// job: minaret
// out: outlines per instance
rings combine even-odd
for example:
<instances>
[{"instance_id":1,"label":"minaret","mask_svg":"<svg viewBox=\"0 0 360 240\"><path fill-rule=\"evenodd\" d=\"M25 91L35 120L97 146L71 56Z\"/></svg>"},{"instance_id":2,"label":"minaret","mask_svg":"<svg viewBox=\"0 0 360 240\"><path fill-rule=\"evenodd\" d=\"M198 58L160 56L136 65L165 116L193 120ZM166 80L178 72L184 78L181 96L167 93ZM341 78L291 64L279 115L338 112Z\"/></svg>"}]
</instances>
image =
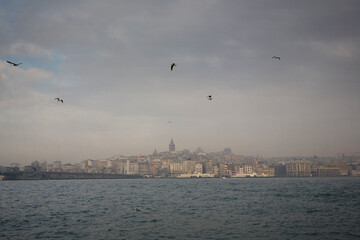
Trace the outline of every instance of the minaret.
<instances>
[{"instance_id":1,"label":"minaret","mask_svg":"<svg viewBox=\"0 0 360 240\"><path fill-rule=\"evenodd\" d=\"M173 141L173 139L171 139L171 141L169 145L169 152L171 152L175 151L175 145Z\"/></svg>"},{"instance_id":2,"label":"minaret","mask_svg":"<svg viewBox=\"0 0 360 240\"><path fill-rule=\"evenodd\" d=\"M156 148L155 149L153 153L154 156L158 155Z\"/></svg>"}]
</instances>

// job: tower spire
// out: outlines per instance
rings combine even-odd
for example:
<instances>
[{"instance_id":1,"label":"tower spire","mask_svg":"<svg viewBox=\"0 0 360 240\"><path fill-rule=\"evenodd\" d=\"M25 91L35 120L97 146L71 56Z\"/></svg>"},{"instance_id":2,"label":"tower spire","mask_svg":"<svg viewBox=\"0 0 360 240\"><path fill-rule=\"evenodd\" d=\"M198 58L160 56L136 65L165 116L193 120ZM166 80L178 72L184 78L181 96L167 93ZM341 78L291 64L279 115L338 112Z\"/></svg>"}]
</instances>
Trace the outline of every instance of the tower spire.
<instances>
[{"instance_id":1,"label":"tower spire","mask_svg":"<svg viewBox=\"0 0 360 240\"><path fill-rule=\"evenodd\" d=\"M175 151L175 145L173 139L172 137L169 145L169 152L171 152Z\"/></svg>"}]
</instances>

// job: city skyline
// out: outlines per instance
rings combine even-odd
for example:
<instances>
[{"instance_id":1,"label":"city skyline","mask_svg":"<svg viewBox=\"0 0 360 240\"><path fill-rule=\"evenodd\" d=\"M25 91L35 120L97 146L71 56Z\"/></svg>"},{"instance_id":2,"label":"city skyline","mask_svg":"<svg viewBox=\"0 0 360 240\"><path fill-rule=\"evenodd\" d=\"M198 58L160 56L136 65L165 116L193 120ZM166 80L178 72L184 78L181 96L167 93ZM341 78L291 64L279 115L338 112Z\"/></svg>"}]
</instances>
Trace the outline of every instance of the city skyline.
<instances>
[{"instance_id":1,"label":"city skyline","mask_svg":"<svg viewBox=\"0 0 360 240\"><path fill-rule=\"evenodd\" d=\"M203 151L200 147L193 152L186 150L176 151L176 147L172 138L167 152L159 152L155 149L153 154L132 156L116 155L106 158L94 160L95 159L88 159L75 163L62 163L61 161L47 162L46 160L40 161L34 161L24 166L17 163L13 163L9 166L0 166L0 177L4 180L32 180L77 179L154 178L222 178L230 177L235 178L258 177L331 177L360 176L360 171L359 167L360 159L360 154L346 156L343 154L341 160L337 157L320 157L316 156L308 157L277 158L269 159L264 159L261 157L246 157L242 155L232 153L231 148L225 148L223 151L207 153Z\"/></svg>"},{"instance_id":2,"label":"city skyline","mask_svg":"<svg viewBox=\"0 0 360 240\"><path fill-rule=\"evenodd\" d=\"M142 159L144 156L145 158L154 157L165 156L165 160L168 156L179 155L184 155L184 154L189 156L193 155L210 156L218 154L223 155L231 155L235 158L244 163L256 162L258 161L270 163L285 161L297 161L301 160L306 161L317 159L317 161L321 158L326 160L335 161L345 161L351 162L352 160L357 161L360 156L360 152L346 153L338 153L335 155L322 155L324 156L316 155L278 156L265 157L258 155L244 155L240 153L233 152L231 148L225 147L218 151L212 151L208 152L203 150L200 146L192 150L188 149L176 149L176 145L174 141L172 137L166 151L159 151L156 147L152 153L140 153L132 155L128 155L119 153L114 153L113 155L103 156L100 158L94 159L90 158L74 160L70 162L62 162L61 159L38 159L31 162L35 162L41 163L48 162L56 162L64 164L79 164L79 162L88 161L113 161L114 159L127 158L133 159L138 158ZM29 166L30 162L26 160L20 163L19 161L6 163L0 166L4 167L9 166L18 166L20 167ZM171 156L169 159L173 160Z\"/></svg>"},{"instance_id":3,"label":"city skyline","mask_svg":"<svg viewBox=\"0 0 360 240\"><path fill-rule=\"evenodd\" d=\"M0 165L16 162L22 163L45 159L75 162L85 159L98 159L120 153L126 155L149 154L155 150L163 151L172 137L178 149L195 149L200 146L205 152L216 152L228 147L236 153L248 156L278 157L285 156L329 156L360 151L360 69L360 31L357 25L360 19L360 7L357 1L322 1L302 2L272 1L268 2L252 1L187 1L165 2L153 0L136 2L130 1L112 2L82 1L70 2L14 0L0 2ZM7 63L23 63L17 66ZM170 69L173 62L177 66Z\"/></svg>"}]
</instances>

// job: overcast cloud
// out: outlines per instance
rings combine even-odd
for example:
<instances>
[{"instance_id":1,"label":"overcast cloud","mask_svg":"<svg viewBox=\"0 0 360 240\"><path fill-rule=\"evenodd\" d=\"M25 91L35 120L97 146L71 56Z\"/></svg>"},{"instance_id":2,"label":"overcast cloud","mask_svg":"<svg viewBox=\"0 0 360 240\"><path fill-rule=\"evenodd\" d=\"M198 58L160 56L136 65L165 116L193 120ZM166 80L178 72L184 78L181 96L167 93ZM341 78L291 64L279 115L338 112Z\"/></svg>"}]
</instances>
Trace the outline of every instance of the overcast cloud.
<instances>
[{"instance_id":1,"label":"overcast cloud","mask_svg":"<svg viewBox=\"0 0 360 240\"><path fill-rule=\"evenodd\" d=\"M270 156L317 155L360 152L360 27L360 1L228 1L224 0L182 1L39 1L4 0L0 4L0 166L13 162L28 163L35 160L78 162L87 158L98 159L118 154L151 154L155 147L160 151L166 151L172 136L178 150L186 149L195 150L199 145L207 152L222 150L229 146L237 154ZM18 67L7 64L7 60L24 63ZM55 97L65 99L63 104L56 102ZM206 99L209 94L214 96L213 102ZM281 57L280 62L271 58L275 55ZM170 72L171 62L178 65Z\"/></svg>"}]
</instances>

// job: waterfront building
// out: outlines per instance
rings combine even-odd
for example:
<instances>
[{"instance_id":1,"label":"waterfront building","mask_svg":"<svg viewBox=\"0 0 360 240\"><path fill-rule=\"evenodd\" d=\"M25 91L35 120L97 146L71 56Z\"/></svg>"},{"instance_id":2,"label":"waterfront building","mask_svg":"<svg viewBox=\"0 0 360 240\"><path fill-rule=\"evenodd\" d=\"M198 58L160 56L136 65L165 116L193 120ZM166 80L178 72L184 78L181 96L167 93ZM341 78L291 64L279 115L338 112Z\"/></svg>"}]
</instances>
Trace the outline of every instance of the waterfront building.
<instances>
[{"instance_id":1,"label":"waterfront building","mask_svg":"<svg viewBox=\"0 0 360 240\"><path fill-rule=\"evenodd\" d=\"M310 162L306 161L294 161L296 162L292 162L286 163L286 176L289 177L307 177L311 176L311 167Z\"/></svg>"},{"instance_id":2,"label":"waterfront building","mask_svg":"<svg viewBox=\"0 0 360 240\"><path fill-rule=\"evenodd\" d=\"M191 161L187 160L189 161L184 161L183 163L184 169L184 173L191 174L195 172L195 168L196 162L189 160Z\"/></svg>"},{"instance_id":3,"label":"waterfront building","mask_svg":"<svg viewBox=\"0 0 360 240\"><path fill-rule=\"evenodd\" d=\"M360 176L360 164L358 163L353 163L349 166L350 170L350 175L353 176Z\"/></svg>"},{"instance_id":4,"label":"waterfront building","mask_svg":"<svg viewBox=\"0 0 360 240\"><path fill-rule=\"evenodd\" d=\"M37 161L33 161L31 164L31 165L35 170L35 172L40 172L41 170L40 163Z\"/></svg>"},{"instance_id":5,"label":"waterfront building","mask_svg":"<svg viewBox=\"0 0 360 240\"><path fill-rule=\"evenodd\" d=\"M61 171L62 165L61 161L54 161L53 164L53 169L56 171Z\"/></svg>"},{"instance_id":6,"label":"waterfront building","mask_svg":"<svg viewBox=\"0 0 360 240\"><path fill-rule=\"evenodd\" d=\"M44 160L40 163L40 171L45 172L47 171L47 162L48 161Z\"/></svg>"},{"instance_id":7,"label":"waterfront building","mask_svg":"<svg viewBox=\"0 0 360 240\"><path fill-rule=\"evenodd\" d=\"M183 163L181 162L171 162L170 165L170 174L173 176L175 176L183 173L184 172L183 167Z\"/></svg>"},{"instance_id":8,"label":"waterfront building","mask_svg":"<svg viewBox=\"0 0 360 240\"><path fill-rule=\"evenodd\" d=\"M273 167L269 167L265 165L260 165L262 166L258 166L255 171L256 172L256 176L265 177L274 177L275 175L275 168Z\"/></svg>"},{"instance_id":9,"label":"waterfront building","mask_svg":"<svg viewBox=\"0 0 360 240\"><path fill-rule=\"evenodd\" d=\"M165 169L170 172L170 160L162 160L161 163L161 170Z\"/></svg>"},{"instance_id":10,"label":"waterfront building","mask_svg":"<svg viewBox=\"0 0 360 240\"><path fill-rule=\"evenodd\" d=\"M213 165L213 173L215 176L219 176L219 169L218 165Z\"/></svg>"},{"instance_id":11,"label":"waterfront building","mask_svg":"<svg viewBox=\"0 0 360 240\"><path fill-rule=\"evenodd\" d=\"M149 175L150 173L149 164L147 163L140 163L139 166L139 174L144 175Z\"/></svg>"},{"instance_id":12,"label":"waterfront building","mask_svg":"<svg viewBox=\"0 0 360 240\"><path fill-rule=\"evenodd\" d=\"M80 166L81 169L84 170L86 169L87 165L87 160L83 160L85 161L81 161Z\"/></svg>"},{"instance_id":13,"label":"waterfront building","mask_svg":"<svg viewBox=\"0 0 360 240\"><path fill-rule=\"evenodd\" d=\"M62 165L62 172L78 172L78 168L76 166L69 163L70 164L66 164Z\"/></svg>"},{"instance_id":14,"label":"waterfront building","mask_svg":"<svg viewBox=\"0 0 360 240\"><path fill-rule=\"evenodd\" d=\"M106 168L111 169L113 166L113 160L108 160L110 159L106 160Z\"/></svg>"},{"instance_id":15,"label":"waterfront building","mask_svg":"<svg viewBox=\"0 0 360 240\"><path fill-rule=\"evenodd\" d=\"M149 174L154 176L158 175L159 171L159 165L157 164L150 164L149 167Z\"/></svg>"},{"instance_id":16,"label":"waterfront building","mask_svg":"<svg viewBox=\"0 0 360 240\"><path fill-rule=\"evenodd\" d=\"M125 168L126 168L126 164L125 160L124 160L116 159L118 160L113 160L113 164L112 168L115 173L120 174L124 174Z\"/></svg>"},{"instance_id":17,"label":"waterfront building","mask_svg":"<svg viewBox=\"0 0 360 240\"><path fill-rule=\"evenodd\" d=\"M228 164L220 163L219 162L219 167L218 176L230 176L231 174L231 172L229 170L229 166Z\"/></svg>"},{"instance_id":18,"label":"waterfront building","mask_svg":"<svg viewBox=\"0 0 360 240\"><path fill-rule=\"evenodd\" d=\"M314 169L312 166L312 176L321 177L335 177L340 176L340 171L338 167L330 167L322 166L318 166Z\"/></svg>"},{"instance_id":19,"label":"waterfront building","mask_svg":"<svg viewBox=\"0 0 360 240\"><path fill-rule=\"evenodd\" d=\"M349 175L349 168L346 162L332 161L334 162L324 162L318 165L315 165L315 164L311 166L311 170L312 176L323 177L330 177L345 176Z\"/></svg>"},{"instance_id":20,"label":"waterfront building","mask_svg":"<svg viewBox=\"0 0 360 240\"><path fill-rule=\"evenodd\" d=\"M193 173L203 173L203 164L199 163L198 162L195 166L195 172Z\"/></svg>"},{"instance_id":21,"label":"waterfront building","mask_svg":"<svg viewBox=\"0 0 360 240\"><path fill-rule=\"evenodd\" d=\"M204 164L204 173L206 173L213 174L214 172L213 173L213 168L212 161L210 160L208 161Z\"/></svg>"},{"instance_id":22,"label":"waterfront building","mask_svg":"<svg viewBox=\"0 0 360 240\"><path fill-rule=\"evenodd\" d=\"M275 176L280 177L285 177L286 175L286 168L285 164L279 164L274 166L275 172Z\"/></svg>"},{"instance_id":23,"label":"waterfront building","mask_svg":"<svg viewBox=\"0 0 360 240\"><path fill-rule=\"evenodd\" d=\"M253 165L251 164L243 164L242 167L245 174L249 174L253 173Z\"/></svg>"},{"instance_id":24,"label":"waterfront building","mask_svg":"<svg viewBox=\"0 0 360 240\"><path fill-rule=\"evenodd\" d=\"M235 166L235 174L238 175L243 175L244 173L244 168L243 168L240 166Z\"/></svg>"},{"instance_id":25,"label":"waterfront building","mask_svg":"<svg viewBox=\"0 0 360 240\"><path fill-rule=\"evenodd\" d=\"M234 171L235 171L232 164L229 164L227 165L228 167L226 174L228 176L232 176Z\"/></svg>"},{"instance_id":26,"label":"waterfront building","mask_svg":"<svg viewBox=\"0 0 360 240\"><path fill-rule=\"evenodd\" d=\"M125 172L125 174L139 174L139 163L135 161L133 161L127 160Z\"/></svg>"},{"instance_id":27,"label":"waterfront building","mask_svg":"<svg viewBox=\"0 0 360 240\"><path fill-rule=\"evenodd\" d=\"M30 166L24 166L24 173L26 173L31 174L36 172L36 169L34 167Z\"/></svg>"}]
</instances>

